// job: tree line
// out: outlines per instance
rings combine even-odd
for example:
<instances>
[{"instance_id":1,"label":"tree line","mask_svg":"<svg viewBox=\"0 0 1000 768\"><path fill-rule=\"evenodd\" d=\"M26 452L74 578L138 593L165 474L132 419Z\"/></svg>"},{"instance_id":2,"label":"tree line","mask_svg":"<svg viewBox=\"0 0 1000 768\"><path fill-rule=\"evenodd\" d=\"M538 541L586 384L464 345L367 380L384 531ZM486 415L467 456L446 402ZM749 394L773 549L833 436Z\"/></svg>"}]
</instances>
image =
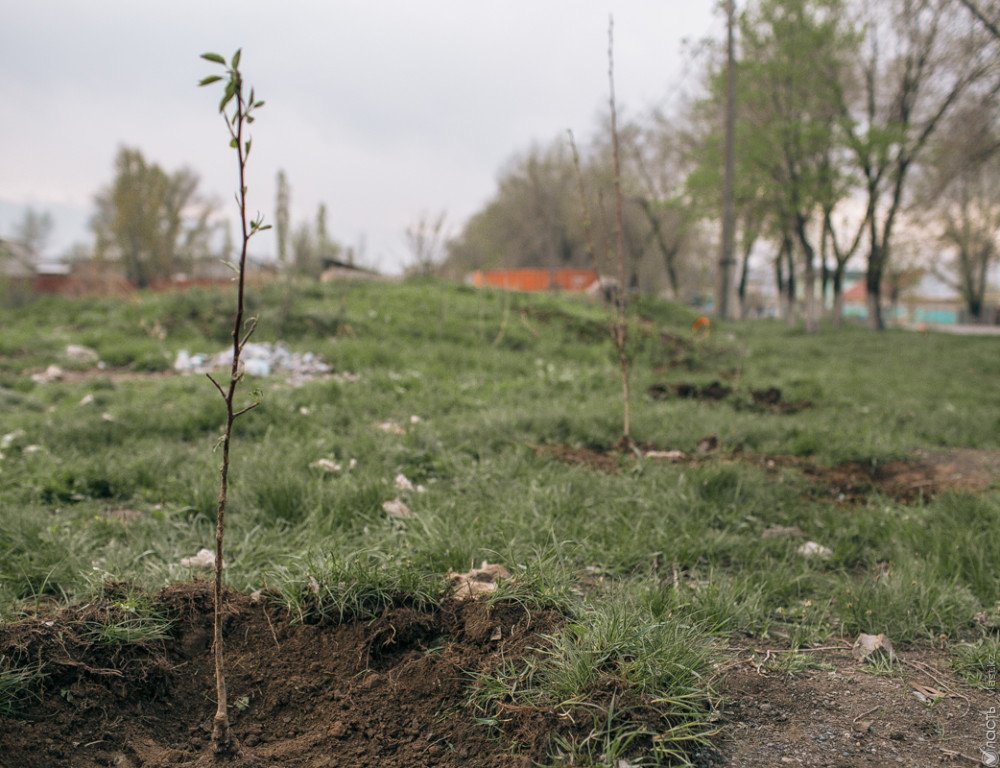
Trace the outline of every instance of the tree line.
<instances>
[{"instance_id":1,"label":"tree line","mask_svg":"<svg viewBox=\"0 0 1000 768\"><path fill-rule=\"evenodd\" d=\"M982 317L990 273L997 268L1000 242L1000 39L995 34L996 17L970 0L750 0L737 15L733 200L735 243L733 286L741 313L750 312L754 300L747 289L752 263L769 262L783 315L815 329L824 310L841 319L845 273L849 264L863 263L870 325L881 329L886 323L885 301L917 260L957 289L973 319ZM624 226L632 289L697 301L714 276L721 209L726 61L724 46L714 43L703 58L699 89L668 114L660 109L626 123L621 131L626 209ZM454 276L470 269L529 266L590 266L576 201L572 159L565 139L560 137L516 155L502 171L496 193L449 244L442 272ZM582 164L591 190L609 189L609 141L599 137L586 150ZM597 239L609 237L608 200L595 199Z\"/></svg>"}]
</instances>

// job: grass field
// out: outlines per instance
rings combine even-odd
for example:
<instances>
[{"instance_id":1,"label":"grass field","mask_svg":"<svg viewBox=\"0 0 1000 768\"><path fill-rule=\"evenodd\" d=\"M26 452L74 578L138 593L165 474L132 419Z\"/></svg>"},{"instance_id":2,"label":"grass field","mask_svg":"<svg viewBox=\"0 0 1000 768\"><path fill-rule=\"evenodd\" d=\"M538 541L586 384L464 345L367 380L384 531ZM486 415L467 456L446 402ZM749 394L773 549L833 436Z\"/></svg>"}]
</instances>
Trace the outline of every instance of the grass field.
<instances>
[{"instance_id":1,"label":"grass field","mask_svg":"<svg viewBox=\"0 0 1000 768\"><path fill-rule=\"evenodd\" d=\"M602 307L569 297L506 295L427 283L301 286L286 312L278 286L251 293L251 309L260 315L257 339L320 355L339 375L291 387L279 376L249 380L243 396L259 389L263 405L237 423L227 533L227 582L241 590L265 589L295 617L367 618L393 603L433 604L446 594L445 574L488 560L513 573L490 599L558 609L571 618L534 662L477 679L473 698L487 723L496 700L541 707L588 699L610 674L622 688L669 703L674 716L653 757L681 759L712 730L711 677L727 639L765 638L793 649L883 631L900 647L946 644L959 672L974 685L996 661L1000 606L1000 489L996 482L894 492L878 484L879 468L960 449L989 456L1000 449L1000 350L996 340L849 328L810 336L774 323L714 327L708 338L692 337L689 310L648 300L635 305L633 320L633 436L643 449L682 450L689 459L667 462L611 451L620 435L620 385ZM170 373L177 351L217 353L227 344L228 293L194 292L123 300L46 300L0 314L0 616L6 622L98 598L108 582L127 583L135 594L92 631L103 642L135 642L167 631L143 594L198 575L180 562L213 542L221 403L205 377ZM575 764L608 764L627 751L636 730L627 708L608 716L606 707L591 740L553 747ZM31 671L0 658L0 714L32 680ZM648 395L716 381L732 390L724 400ZM831 479L844 466L871 472L872 485L840 492ZM92 347L108 368L66 359L69 344ZM791 412L755 403L753 392L778 387ZM38 384L28 376L54 363L66 370L64 380ZM807 540L826 547L830 555L806 558L797 550ZM399 497L413 515L390 517L382 504ZM400 473L427 492L399 491L394 480ZM697 445L710 435L718 447L700 454ZM313 465L322 458L341 466L333 473Z\"/></svg>"}]
</instances>

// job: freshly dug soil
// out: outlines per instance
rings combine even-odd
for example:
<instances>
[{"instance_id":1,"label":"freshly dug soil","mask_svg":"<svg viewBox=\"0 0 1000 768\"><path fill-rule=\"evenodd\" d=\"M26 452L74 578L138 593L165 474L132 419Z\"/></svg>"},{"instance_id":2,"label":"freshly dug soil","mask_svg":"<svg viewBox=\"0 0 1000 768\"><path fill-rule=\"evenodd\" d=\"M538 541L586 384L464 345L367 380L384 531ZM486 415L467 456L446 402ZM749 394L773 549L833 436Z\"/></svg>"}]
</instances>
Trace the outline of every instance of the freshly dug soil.
<instances>
[{"instance_id":1,"label":"freshly dug soil","mask_svg":"<svg viewBox=\"0 0 1000 768\"><path fill-rule=\"evenodd\" d=\"M214 762L208 750L214 691L211 653L211 589L204 581L167 588L155 602L173 621L170 638L146 645L102 644L89 629L116 609L113 587L103 603L66 609L56 616L0 626L0 653L8 659L45 664L45 681L14 717L0 717L0 767L5 768L157 768L187 766L322 768L329 766L384 766L388 768L525 768L546 762L553 736L582 736L592 724L590 710L561 712L503 703L495 714L504 721L502 732L484 724L469 702L472 676L506 660L518 664L564 621L558 613L474 601L448 602L431 611L397 606L374 620L333 625L291 624L276 607L234 592L227 595L226 643L232 727L243 749L237 758ZM985 744L985 711L997 702L994 694L969 688L951 674L945 651L903 650L892 674L879 676L851 657L847 646L803 652L817 665L790 675L774 665L784 651L734 647L724 654L716 685L720 693L716 748L691 755L697 766L763 768L797 765L843 768L907 765L967 764ZM614 705L649 711L651 728L664 716L652 703L625 696ZM917 699L918 692L935 696L932 704Z\"/></svg>"},{"instance_id":2,"label":"freshly dug soil","mask_svg":"<svg viewBox=\"0 0 1000 768\"><path fill-rule=\"evenodd\" d=\"M538 633L549 632L563 620L558 614L510 605L491 607L481 601L450 602L431 612L398 607L371 621L328 626L289 623L278 609L240 594L228 594L225 636L232 729L243 748L242 756L225 764L292 767L353 766L527 766L544 757L558 724L550 712L521 712L500 733L478 722L468 699L473 674L494 668L503 659L517 661L542 643ZM0 765L4 768L129 768L207 763L211 719L215 708L211 647L212 597L207 582L169 587L156 600L173 622L170 639L145 646L101 644L87 631L103 607L72 608L49 621L35 620L0 626L0 655L44 663L47 673L38 696L25 701L14 718L0 718ZM515 757L508 748L513 741L522 746Z\"/></svg>"}]
</instances>

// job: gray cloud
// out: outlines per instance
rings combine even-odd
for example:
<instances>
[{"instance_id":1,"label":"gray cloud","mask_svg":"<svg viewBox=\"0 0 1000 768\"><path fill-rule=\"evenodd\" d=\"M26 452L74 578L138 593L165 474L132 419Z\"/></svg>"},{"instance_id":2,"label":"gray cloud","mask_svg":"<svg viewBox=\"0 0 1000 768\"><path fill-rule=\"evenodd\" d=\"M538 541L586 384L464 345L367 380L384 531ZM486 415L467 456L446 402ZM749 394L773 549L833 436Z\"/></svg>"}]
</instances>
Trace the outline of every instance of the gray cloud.
<instances>
[{"instance_id":1,"label":"gray cloud","mask_svg":"<svg viewBox=\"0 0 1000 768\"><path fill-rule=\"evenodd\" d=\"M293 218L311 217L320 202L327 202L333 235L351 244L366 234L371 256L394 269L403 255L402 228L423 210L446 210L456 226L491 194L496 173L506 158L536 140L548 140L569 127L586 134L606 101L606 28L609 11L615 14L618 93L624 105L637 111L665 97L680 76L680 40L713 31L712 3L675 0L553 0L539 1L399 0L274 3L265 0L155 3L117 0L6 2L0 32L0 101L6 105L0 127L0 198L7 212L24 203L59 208L58 249L87 235L81 225L94 193L110 179L112 158L119 145L135 146L167 168L190 166L202 176L204 191L229 202L232 188L231 157L226 153L224 129L213 109L213 93L199 92L194 83L211 68L196 57L207 49L226 54L243 45L245 73L268 103L256 126L251 185L254 205L269 215L277 170L284 167L293 187ZM274 246L263 239L258 247L267 252Z\"/></svg>"}]
</instances>

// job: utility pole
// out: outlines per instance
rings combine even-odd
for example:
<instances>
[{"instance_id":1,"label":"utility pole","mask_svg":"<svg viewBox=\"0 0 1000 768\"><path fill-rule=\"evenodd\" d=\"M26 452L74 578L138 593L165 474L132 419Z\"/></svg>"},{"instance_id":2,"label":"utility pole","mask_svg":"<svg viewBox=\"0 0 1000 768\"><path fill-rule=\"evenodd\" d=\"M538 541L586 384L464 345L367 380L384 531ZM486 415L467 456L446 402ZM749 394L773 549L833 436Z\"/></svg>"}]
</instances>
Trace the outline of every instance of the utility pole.
<instances>
[{"instance_id":1,"label":"utility pole","mask_svg":"<svg viewBox=\"0 0 1000 768\"><path fill-rule=\"evenodd\" d=\"M727 16L727 41L726 94L724 124L724 175L722 193L722 225L720 253L716 283L715 298L716 315L723 320L730 317L730 308L731 278L735 262L734 257L734 244L735 238L733 188L734 165L735 99L735 55L734 32L735 0L727 0L726 8Z\"/></svg>"}]
</instances>

